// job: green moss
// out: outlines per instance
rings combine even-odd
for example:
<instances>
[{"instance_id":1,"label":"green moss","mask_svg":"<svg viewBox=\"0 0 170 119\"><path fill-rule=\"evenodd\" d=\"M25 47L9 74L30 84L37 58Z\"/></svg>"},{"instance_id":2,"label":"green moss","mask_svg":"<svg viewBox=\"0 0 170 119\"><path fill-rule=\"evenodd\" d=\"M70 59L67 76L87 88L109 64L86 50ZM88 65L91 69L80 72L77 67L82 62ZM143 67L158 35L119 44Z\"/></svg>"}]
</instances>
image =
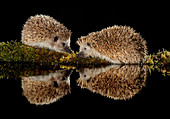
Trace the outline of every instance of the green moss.
<instances>
[{"instance_id":1,"label":"green moss","mask_svg":"<svg viewBox=\"0 0 170 119\"><path fill-rule=\"evenodd\" d=\"M33 62L40 63L44 62L42 63L56 62L57 59L58 61L61 56L65 56L68 54L64 53L57 53L54 51L48 51L48 49L36 49L36 48L24 45L22 43L14 41L10 41L12 42L3 43L5 42L0 43L0 61L11 62ZM56 57L56 59L51 60L52 57Z\"/></svg>"},{"instance_id":2,"label":"green moss","mask_svg":"<svg viewBox=\"0 0 170 119\"><path fill-rule=\"evenodd\" d=\"M61 57L59 61L59 63L65 65L69 66L82 67L97 67L106 66L110 64L110 63L105 60L104 60L97 58L88 58L90 57L86 58L83 58L77 57L75 53L73 52L72 54L68 54L66 57L64 56Z\"/></svg>"},{"instance_id":3,"label":"green moss","mask_svg":"<svg viewBox=\"0 0 170 119\"><path fill-rule=\"evenodd\" d=\"M39 49L33 47L27 46L19 42L13 41L10 42L6 42L8 43L2 42L0 44L0 62L24 62L37 63L41 65L48 65L46 66L55 65L64 64L64 65L80 67L91 67L101 65L108 65L109 63L107 61L98 59L98 58L78 58L74 52L72 54L64 53L57 52L49 50L45 48Z\"/></svg>"},{"instance_id":4,"label":"green moss","mask_svg":"<svg viewBox=\"0 0 170 119\"><path fill-rule=\"evenodd\" d=\"M160 66L165 66L170 65L170 51L168 51L164 49L161 51L160 49L156 54L150 55L148 57L146 63L148 64L152 64Z\"/></svg>"},{"instance_id":5,"label":"green moss","mask_svg":"<svg viewBox=\"0 0 170 119\"><path fill-rule=\"evenodd\" d=\"M149 55L147 59L146 64L148 64L148 68L151 74L152 69L153 71L156 70L159 72L163 72L162 73L165 77L166 75L170 76L170 51L168 51L164 49L160 50L156 53L157 54Z\"/></svg>"}]
</instances>

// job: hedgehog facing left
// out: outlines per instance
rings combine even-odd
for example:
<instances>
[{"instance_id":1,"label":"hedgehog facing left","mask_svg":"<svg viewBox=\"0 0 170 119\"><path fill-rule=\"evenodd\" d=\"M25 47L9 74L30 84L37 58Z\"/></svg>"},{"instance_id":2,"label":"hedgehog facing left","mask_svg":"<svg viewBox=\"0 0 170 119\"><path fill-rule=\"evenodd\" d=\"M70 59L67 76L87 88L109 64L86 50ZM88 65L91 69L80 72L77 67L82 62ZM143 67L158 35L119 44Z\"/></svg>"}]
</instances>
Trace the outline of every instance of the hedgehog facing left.
<instances>
[{"instance_id":1,"label":"hedgehog facing left","mask_svg":"<svg viewBox=\"0 0 170 119\"><path fill-rule=\"evenodd\" d=\"M51 50L53 50L57 52L65 52L72 53L72 51L70 47L70 44L71 30L68 30L64 25L57 21L52 17L45 15L34 15L36 16L32 16L28 19L23 27L22 34L22 39L21 41L23 44L39 48L47 48Z\"/></svg>"}]
</instances>

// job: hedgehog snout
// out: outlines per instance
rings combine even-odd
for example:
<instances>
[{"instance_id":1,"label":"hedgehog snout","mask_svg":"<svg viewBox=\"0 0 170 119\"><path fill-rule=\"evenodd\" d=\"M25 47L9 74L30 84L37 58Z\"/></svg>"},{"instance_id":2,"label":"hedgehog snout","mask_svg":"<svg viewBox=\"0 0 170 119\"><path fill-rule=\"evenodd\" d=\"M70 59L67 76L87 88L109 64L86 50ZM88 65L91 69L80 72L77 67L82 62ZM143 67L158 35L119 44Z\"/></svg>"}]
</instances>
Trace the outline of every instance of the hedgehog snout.
<instances>
[{"instance_id":1,"label":"hedgehog snout","mask_svg":"<svg viewBox=\"0 0 170 119\"><path fill-rule=\"evenodd\" d=\"M72 51L69 45L63 42L55 42L57 43L53 43L55 44L54 47L55 51L64 52L66 52L71 54L72 52Z\"/></svg>"},{"instance_id":2,"label":"hedgehog snout","mask_svg":"<svg viewBox=\"0 0 170 119\"><path fill-rule=\"evenodd\" d=\"M68 46L67 45L64 49L66 53L67 52L71 54L72 52L71 48Z\"/></svg>"},{"instance_id":3,"label":"hedgehog snout","mask_svg":"<svg viewBox=\"0 0 170 119\"><path fill-rule=\"evenodd\" d=\"M83 53L82 51L78 53L77 56L78 57L84 57L85 56L84 51Z\"/></svg>"}]
</instances>

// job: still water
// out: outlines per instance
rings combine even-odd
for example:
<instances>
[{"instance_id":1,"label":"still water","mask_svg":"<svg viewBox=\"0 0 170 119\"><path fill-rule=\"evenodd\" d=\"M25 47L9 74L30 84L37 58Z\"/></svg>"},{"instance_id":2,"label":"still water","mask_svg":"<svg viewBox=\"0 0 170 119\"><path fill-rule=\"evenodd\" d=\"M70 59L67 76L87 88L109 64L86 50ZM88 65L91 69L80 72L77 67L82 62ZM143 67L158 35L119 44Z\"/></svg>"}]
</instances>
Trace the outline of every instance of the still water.
<instances>
[{"instance_id":1,"label":"still water","mask_svg":"<svg viewBox=\"0 0 170 119\"><path fill-rule=\"evenodd\" d=\"M101 105L102 106L110 105L115 107L130 106L144 106L149 108L157 106L163 106L160 108L165 108L170 106L169 100L170 82L170 76L163 76L161 72L155 71L149 72L147 66L135 65L113 65L97 68L86 68L72 69L62 68L60 66L53 68L44 67L36 66L32 64L2 63L0 65L0 89L1 99L0 97L1 108L9 110L9 109L14 110L17 106L20 111L27 110L31 110L35 111L39 110L44 111L49 111L54 110L60 107L92 107Z\"/></svg>"}]
</instances>

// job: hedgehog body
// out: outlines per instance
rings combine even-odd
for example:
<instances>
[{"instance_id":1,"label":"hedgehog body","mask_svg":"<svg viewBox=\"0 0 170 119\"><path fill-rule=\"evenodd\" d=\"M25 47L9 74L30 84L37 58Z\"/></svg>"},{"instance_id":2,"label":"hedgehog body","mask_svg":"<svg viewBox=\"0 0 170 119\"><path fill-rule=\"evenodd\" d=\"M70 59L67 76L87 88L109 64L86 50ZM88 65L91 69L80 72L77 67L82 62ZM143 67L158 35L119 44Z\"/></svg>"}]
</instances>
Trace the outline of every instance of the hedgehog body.
<instances>
[{"instance_id":1,"label":"hedgehog body","mask_svg":"<svg viewBox=\"0 0 170 119\"><path fill-rule=\"evenodd\" d=\"M90 56L94 57L98 57L102 59L105 59L110 62L115 63L123 63L127 64L138 63L142 63L145 61L147 53L146 41L140 36L140 34L135 32L135 30L127 26L118 26L114 25L116 26L109 27L100 31L91 33L86 36L82 36L82 37L78 39L77 43L80 47L80 51L78 55L78 56L82 57L86 57Z\"/></svg>"},{"instance_id":2,"label":"hedgehog body","mask_svg":"<svg viewBox=\"0 0 170 119\"><path fill-rule=\"evenodd\" d=\"M32 16L28 19L23 27L22 34L22 38L21 42L26 45L42 48L43 47L60 52L67 52L71 53L70 43L71 31L67 29L64 25L57 21L53 18L49 16L43 15L34 15L36 16Z\"/></svg>"},{"instance_id":3,"label":"hedgehog body","mask_svg":"<svg viewBox=\"0 0 170 119\"><path fill-rule=\"evenodd\" d=\"M91 69L87 68L79 70L80 77L77 81L77 84L82 88L88 89L89 90L94 93L100 94L103 96L108 97L112 99L119 100L125 100L130 99L135 95L141 90L143 86L145 86L146 81L147 77L146 66L143 65L142 67L139 65L123 65L125 66L119 65L113 65L103 68L97 68Z\"/></svg>"},{"instance_id":4,"label":"hedgehog body","mask_svg":"<svg viewBox=\"0 0 170 119\"><path fill-rule=\"evenodd\" d=\"M40 76L36 76L22 77L22 84L23 94L28 100L31 104L41 105L48 104L52 103L58 100L63 97L69 93L70 93L70 80L71 70L59 70L54 73L51 73L47 75Z\"/></svg>"}]
</instances>

